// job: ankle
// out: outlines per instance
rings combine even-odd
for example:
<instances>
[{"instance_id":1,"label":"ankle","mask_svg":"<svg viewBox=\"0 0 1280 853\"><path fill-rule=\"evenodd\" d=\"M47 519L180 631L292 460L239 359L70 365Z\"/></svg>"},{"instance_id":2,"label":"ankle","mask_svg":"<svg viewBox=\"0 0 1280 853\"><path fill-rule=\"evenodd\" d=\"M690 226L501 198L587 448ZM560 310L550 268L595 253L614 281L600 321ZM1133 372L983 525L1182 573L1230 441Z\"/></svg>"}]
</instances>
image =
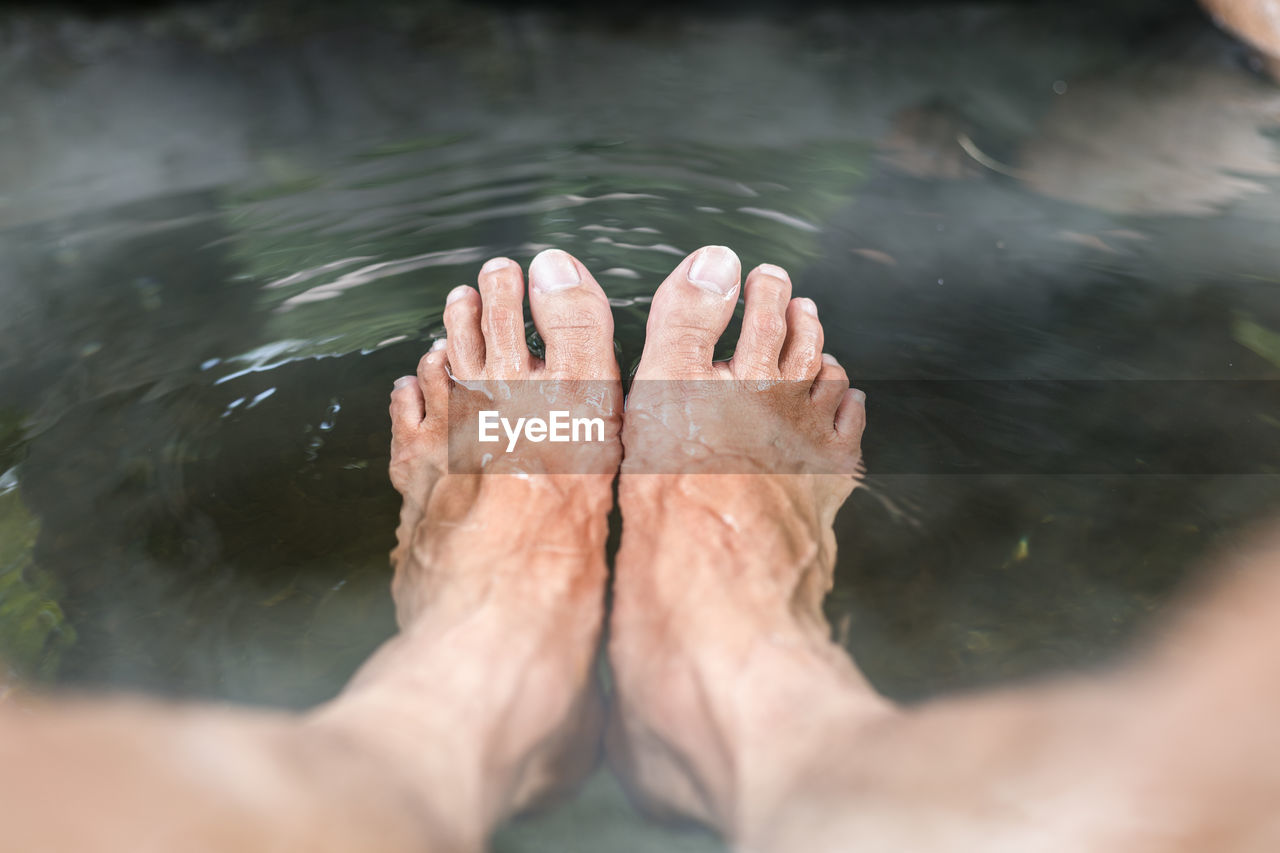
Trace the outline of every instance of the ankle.
<instances>
[{"instance_id":1,"label":"ankle","mask_svg":"<svg viewBox=\"0 0 1280 853\"><path fill-rule=\"evenodd\" d=\"M831 744L856 750L857 738L848 737L898 714L893 705L874 692L838 646L793 626L790 630L759 634L744 644L672 640L671 645L684 650L664 660L618 661L618 682L622 716L630 741L648 754L632 760L633 764L655 754L668 757L663 763L693 777L691 785L660 771L649 776L664 785L678 785L685 792L679 807L690 816L713 825L730 840L744 845L763 835L774 820L786 816L806 789L806 775L828 763ZM620 658L615 640L614 659Z\"/></svg>"},{"instance_id":2,"label":"ankle","mask_svg":"<svg viewBox=\"0 0 1280 853\"><path fill-rule=\"evenodd\" d=\"M566 774L576 779L584 775L580 765L594 760L596 743L587 736L586 757L574 748L589 730L599 728L599 697L592 684L602 605L597 598L595 606L578 606L533 622L505 618L493 608L450 624L428 618L390 640L358 672L342 695L313 714L312 725L360 746L364 753L381 761L391 778L399 774L412 791L428 799L435 822L473 829L492 826L547 791Z\"/></svg>"}]
</instances>

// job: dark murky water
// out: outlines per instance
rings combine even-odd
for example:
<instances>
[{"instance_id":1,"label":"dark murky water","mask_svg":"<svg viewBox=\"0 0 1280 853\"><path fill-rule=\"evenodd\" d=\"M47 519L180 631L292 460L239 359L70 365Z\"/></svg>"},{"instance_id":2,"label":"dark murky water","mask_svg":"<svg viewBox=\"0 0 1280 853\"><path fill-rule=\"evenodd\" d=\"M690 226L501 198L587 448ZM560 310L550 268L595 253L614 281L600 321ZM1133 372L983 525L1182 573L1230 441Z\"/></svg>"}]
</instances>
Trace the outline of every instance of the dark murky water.
<instances>
[{"instance_id":1,"label":"dark murky water","mask_svg":"<svg viewBox=\"0 0 1280 853\"><path fill-rule=\"evenodd\" d=\"M547 245L571 250L593 269L614 300L623 372L639 358L647 297L679 257L706 242L733 245L746 265L782 263L823 312L829 349L869 393L868 482L839 519L841 555L829 615L876 685L902 699L1104 660L1149 619L1202 556L1280 505L1280 155L1269 129L1280 120L1280 93L1192 8L1138 2L1131 9L1040 6L937 7L796 16L577 22L542 12L376 9L357 26L332 9L305 26L212 10L92 23L25 15L0 22L0 638L16 669L52 680L296 706L327 698L392 627L386 563L398 503L386 482L386 393L441 331L443 295L496 253L526 261ZM603 779L572 807L502 834L500 850L564 849L570 834L592 849L703 849L705 838L643 830Z\"/></svg>"}]
</instances>

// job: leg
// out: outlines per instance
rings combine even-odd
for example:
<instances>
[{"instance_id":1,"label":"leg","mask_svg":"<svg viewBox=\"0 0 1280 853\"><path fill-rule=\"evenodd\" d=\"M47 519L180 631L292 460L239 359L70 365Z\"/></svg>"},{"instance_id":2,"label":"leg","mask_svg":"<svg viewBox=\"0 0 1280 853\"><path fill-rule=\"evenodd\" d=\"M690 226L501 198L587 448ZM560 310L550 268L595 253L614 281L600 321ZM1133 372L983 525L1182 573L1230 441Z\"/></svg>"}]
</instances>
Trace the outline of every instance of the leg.
<instances>
[{"instance_id":1,"label":"leg","mask_svg":"<svg viewBox=\"0 0 1280 853\"><path fill-rule=\"evenodd\" d=\"M392 397L392 481L404 497L392 585L402 631L371 658L340 697L305 717L210 708L176 708L138 701L12 704L0 716L0 803L6 844L20 850L144 850L479 851L495 822L591 769L598 751L599 712L591 673L603 610L604 541L617 461L620 386L613 354L611 314L604 293L580 264L560 251L538 256L530 268L533 317L547 345L547 362L532 357L524 344L523 279L518 265L500 258L484 266L478 288L456 289L446 310L448 345L425 355L415 376L397 381ZM456 379L476 387L517 379L548 380L551 405L578 406L576 379L602 380L591 403L607 424L607 436L583 460L545 443L520 448L503 462L521 474L448 473L449 403L458 392L445 363Z\"/></svg>"},{"instance_id":2,"label":"leg","mask_svg":"<svg viewBox=\"0 0 1280 853\"><path fill-rule=\"evenodd\" d=\"M1280 594L1280 546L1263 561L1270 594L1236 596L1254 607L1247 628L1222 598L1200 628L1182 627L1155 655L1120 672L945 701L914 709L898 709L878 695L831 640L819 606L835 559L831 519L854 485L846 460L857 456L864 415L861 395L848 390L843 370L821 355L822 329L808 301L793 300L785 271L763 266L747 276L742 337L729 364L711 364L712 345L729 322L740 278L735 255L713 247L685 259L654 296L646 345L623 432L626 455L618 493L625 526L617 566L611 648L619 700L609 739L610 757L640 801L654 811L691 816L715 827L744 850L761 851L1175 850L1267 849L1280 830L1270 806L1280 794L1280 740L1266 721L1280 700L1280 672L1275 651L1262 652ZM684 459L679 436L692 434L715 452L675 471L670 459ZM760 380L765 392L718 394L709 387Z\"/></svg>"},{"instance_id":3,"label":"leg","mask_svg":"<svg viewBox=\"0 0 1280 853\"><path fill-rule=\"evenodd\" d=\"M746 281L744 327L732 362L712 364L712 349L731 318L739 288L739 260L724 247L705 247L681 263L654 296L645 348L628 403L619 498L625 528L617 561L611 651L620 702L610 737L611 759L650 809L685 814L717 827L736 841L752 838L754 815L764 820L773 812L797 760L779 748L807 748L798 737L775 738L777 731L807 730L823 716L875 722L890 714L889 706L869 689L852 663L831 644L819 607L835 557L831 519L852 489L863 420L862 396L849 390L843 370L822 354L822 330L812 301L793 298L786 271L766 265L753 271ZM714 454L689 473L672 470L665 460L683 458L679 438L696 433ZM742 383L770 382L768 393L755 393Z\"/></svg>"},{"instance_id":4,"label":"leg","mask_svg":"<svg viewBox=\"0 0 1280 853\"><path fill-rule=\"evenodd\" d=\"M1200 0L1202 4L1218 24L1250 44L1260 52L1267 69L1275 79L1280 80L1280 8L1275 5L1274 0Z\"/></svg>"}]
</instances>

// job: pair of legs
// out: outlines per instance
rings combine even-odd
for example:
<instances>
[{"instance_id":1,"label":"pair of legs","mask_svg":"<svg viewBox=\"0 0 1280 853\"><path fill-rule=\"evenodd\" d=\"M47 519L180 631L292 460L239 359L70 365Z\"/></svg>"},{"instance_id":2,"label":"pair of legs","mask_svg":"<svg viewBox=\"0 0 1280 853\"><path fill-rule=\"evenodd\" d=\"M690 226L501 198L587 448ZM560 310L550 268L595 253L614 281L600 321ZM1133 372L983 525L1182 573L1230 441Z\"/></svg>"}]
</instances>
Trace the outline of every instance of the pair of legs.
<instances>
[{"instance_id":1,"label":"pair of legs","mask_svg":"<svg viewBox=\"0 0 1280 853\"><path fill-rule=\"evenodd\" d=\"M791 298L786 271L765 265L741 279L738 258L727 249L709 246L684 259L654 295L644 354L624 418L608 300L587 269L562 251L543 252L530 266L528 297L547 355L536 360L525 347L522 270L503 258L484 265L477 289L455 289L446 308L447 343L430 351L392 393L392 481L404 498L393 561L400 633L376 653L337 699L305 716L117 701L0 704L0 850L479 850L496 822L578 780L596 761L603 731L610 763L646 808L700 819L751 851L1054 850L1271 850L1280 842L1280 738L1272 722L1280 697L1280 658L1271 624L1280 602L1280 548L1261 546L1243 555L1203 606L1185 612L1147 653L1112 673L901 709L880 698L830 638L820 607L835 559L831 519L850 491L864 418L861 396L822 349L822 328L812 301ZM500 389L527 378L568 409L589 379L607 440L587 446L526 443L479 473L450 472L448 411L460 389ZM607 716L594 683L594 662L605 613L605 541L615 475L624 531L616 566L609 650L617 695ZM747 307L733 361L714 365L712 353L742 290ZM763 391L715 395L735 380Z\"/></svg>"}]
</instances>

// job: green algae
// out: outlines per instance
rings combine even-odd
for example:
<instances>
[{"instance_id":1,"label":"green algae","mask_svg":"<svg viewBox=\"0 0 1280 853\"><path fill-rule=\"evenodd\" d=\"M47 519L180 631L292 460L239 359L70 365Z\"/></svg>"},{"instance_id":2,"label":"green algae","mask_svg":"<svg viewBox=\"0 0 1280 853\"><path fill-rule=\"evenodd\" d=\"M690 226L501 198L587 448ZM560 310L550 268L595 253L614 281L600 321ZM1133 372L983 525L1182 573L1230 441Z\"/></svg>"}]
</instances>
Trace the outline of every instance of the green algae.
<instances>
[{"instance_id":1,"label":"green algae","mask_svg":"<svg viewBox=\"0 0 1280 853\"><path fill-rule=\"evenodd\" d=\"M63 651L75 641L75 631L68 623L58 601L59 590L55 581L36 565L34 553L41 525L23 503L18 485L16 465L24 444L20 418L16 413L0 410L0 681L7 670L20 678L41 681L52 679L56 673Z\"/></svg>"},{"instance_id":2,"label":"green algae","mask_svg":"<svg viewBox=\"0 0 1280 853\"><path fill-rule=\"evenodd\" d=\"M1261 325L1244 315L1238 315L1233 325L1232 336L1236 341L1273 365L1280 369L1280 334Z\"/></svg>"}]
</instances>

